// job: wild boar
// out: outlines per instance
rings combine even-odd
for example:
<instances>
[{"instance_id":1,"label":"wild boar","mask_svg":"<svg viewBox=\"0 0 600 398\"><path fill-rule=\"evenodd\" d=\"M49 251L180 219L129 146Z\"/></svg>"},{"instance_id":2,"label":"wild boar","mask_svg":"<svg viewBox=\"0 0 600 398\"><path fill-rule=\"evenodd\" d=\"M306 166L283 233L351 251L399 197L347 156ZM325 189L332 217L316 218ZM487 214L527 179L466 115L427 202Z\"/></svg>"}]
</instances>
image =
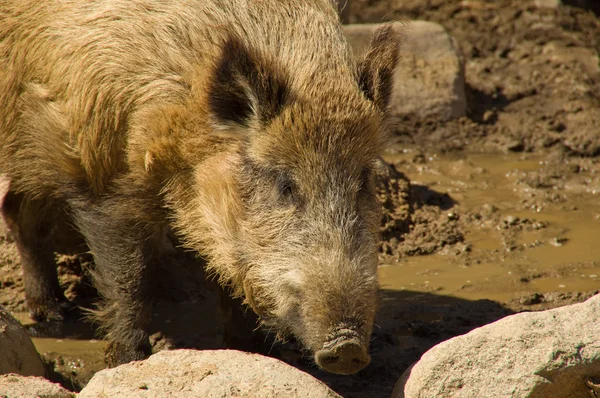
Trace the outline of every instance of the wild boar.
<instances>
[{"instance_id":1,"label":"wild boar","mask_svg":"<svg viewBox=\"0 0 600 398\"><path fill-rule=\"evenodd\" d=\"M380 208L374 195L373 168L385 138L385 116L398 49L398 34L389 26L377 30L365 57L356 61L342 33L335 3L330 0L187 0L114 0L94 1L26 0L0 3L0 171L10 178L10 189L1 211L14 236L22 258L28 306L37 319L60 319L64 298L57 283L49 227L56 209L64 209L88 244L96 265L94 283L103 298L96 315L110 342L106 355L110 365L141 359L152 353L148 337L154 270L161 260L165 231L173 230L184 248L208 259L208 271L257 313L262 323L283 336L291 335L312 352L317 365L328 371L345 375L359 371L370 362L368 350L377 301L377 251Z\"/></svg>"}]
</instances>

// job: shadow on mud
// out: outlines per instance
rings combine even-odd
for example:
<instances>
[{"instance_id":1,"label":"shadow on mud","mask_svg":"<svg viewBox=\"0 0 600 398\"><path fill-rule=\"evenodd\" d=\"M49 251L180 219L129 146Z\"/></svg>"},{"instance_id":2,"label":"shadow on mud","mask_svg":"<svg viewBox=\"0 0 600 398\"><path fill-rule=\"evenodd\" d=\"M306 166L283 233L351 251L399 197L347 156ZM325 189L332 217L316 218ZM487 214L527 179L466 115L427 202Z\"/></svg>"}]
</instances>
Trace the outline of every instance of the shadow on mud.
<instances>
[{"instance_id":1,"label":"shadow on mud","mask_svg":"<svg viewBox=\"0 0 600 398\"><path fill-rule=\"evenodd\" d=\"M282 343L275 342L272 334L251 330L256 326L254 314L250 311L238 310L235 325L239 339L229 344L225 343L223 318L218 311L223 309L217 295L206 294L204 299L194 302L174 303L162 302L156 306L152 340L154 350L173 348L217 349L226 347L256 352L283 360L323 381L343 397L364 398L388 397L400 375L426 351L438 343L514 313L499 303L489 300L470 301L453 297L412 291L383 290L381 292L380 307L374 328L370 352L372 360L369 366L354 376L341 376L330 374L317 368L311 356L301 350L294 342ZM244 313L245 320L240 319Z\"/></svg>"},{"instance_id":2,"label":"shadow on mud","mask_svg":"<svg viewBox=\"0 0 600 398\"><path fill-rule=\"evenodd\" d=\"M441 193L431 189L428 186L411 183L410 192L411 206L416 207L421 207L425 205L433 206L437 207L441 210L449 210L457 203L446 193Z\"/></svg>"},{"instance_id":3,"label":"shadow on mud","mask_svg":"<svg viewBox=\"0 0 600 398\"><path fill-rule=\"evenodd\" d=\"M471 301L448 296L409 291L381 290L381 304L374 329L370 352L372 360L369 366L354 376L340 376L327 373L317 368L310 355L303 353L295 343L276 343L269 333L243 331L255 349L235 345L231 348L245 349L281 359L323 381L342 396L359 398L374 397L388 397L400 375L426 351L438 343L509 315L511 311L498 303L488 300ZM176 302L161 299L155 307L151 340L154 351L179 348L212 349L224 348L223 318L219 314L219 298L214 289L204 290L203 298L192 301ZM94 329L89 323L66 321L55 330L44 329L44 325L29 326L30 333L36 336L71 339L61 344L77 344L69 341L90 339L94 337ZM49 364L50 377L68 388L79 390L85 385L94 372L103 367L80 369L81 375L71 376L59 369L53 369L57 361L72 360L67 357L62 360L60 356ZM98 347L97 352L87 352L88 361L102 362L103 350ZM248 319L255 319L252 313L245 311Z\"/></svg>"},{"instance_id":4,"label":"shadow on mud","mask_svg":"<svg viewBox=\"0 0 600 398\"><path fill-rule=\"evenodd\" d=\"M470 119L478 123L494 124L498 118L496 112L502 111L513 101L520 99L521 98L508 98L501 90L491 93L480 90L467 84L466 87L465 85Z\"/></svg>"}]
</instances>

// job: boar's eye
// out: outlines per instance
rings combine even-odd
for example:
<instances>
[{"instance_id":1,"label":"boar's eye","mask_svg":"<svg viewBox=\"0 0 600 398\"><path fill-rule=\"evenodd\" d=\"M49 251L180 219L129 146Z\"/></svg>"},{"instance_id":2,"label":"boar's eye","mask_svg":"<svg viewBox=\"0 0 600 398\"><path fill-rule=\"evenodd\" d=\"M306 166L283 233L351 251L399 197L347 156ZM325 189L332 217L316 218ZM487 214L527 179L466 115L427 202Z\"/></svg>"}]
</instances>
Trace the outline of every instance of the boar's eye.
<instances>
[{"instance_id":1,"label":"boar's eye","mask_svg":"<svg viewBox=\"0 0 600 398\"><path fill-rule=\"evenodd\" d=\"M296 200L296 190L297 192L296 186L290 178L286 176L280 175L277 179L277 186L279 193L280 197L287 202L291 202Z\"/></svg>"}]
</instances>

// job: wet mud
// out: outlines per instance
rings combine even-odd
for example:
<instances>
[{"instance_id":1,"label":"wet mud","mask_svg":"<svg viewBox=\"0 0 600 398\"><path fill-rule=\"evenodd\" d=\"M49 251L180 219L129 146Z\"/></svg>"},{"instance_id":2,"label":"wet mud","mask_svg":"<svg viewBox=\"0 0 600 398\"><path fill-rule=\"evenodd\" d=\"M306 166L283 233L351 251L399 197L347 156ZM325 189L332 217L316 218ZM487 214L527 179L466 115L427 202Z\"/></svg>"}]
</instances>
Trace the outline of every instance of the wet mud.
<instances>
[{"instance_id":1,"label":"wet mud","mask_svg":"<svg viewBox=\"0 0 600 398\"><path fill-rule=\"evenodd\" d=\"M372 364L354 376L334 376L321 371L292 342L276 344L268 333L260 336L264 353L275 356L323 380L344 397L388 397L399 375L428 349L439 342L517 312L541 310L583 301L600 290L600 245L595 244L600 233L600 143L600 20L587 1L572 1L553 10L534 7L533 1L355 0L349 13L350 22L375 22L398 19L423 19L442 23L456 39L464 56L469 108L467 117L445 123L406 119L397 126L383 157L378 195L384 209L380 258L381 299L371 348ZM151 337L154 350L187 347L210 349L223 347L224 321L218 310L218 288L202 273L202 261L180 252L161 271ZM103 359L104 342L91 325L76 318L59 325L38 325L27 317L18 255L11 237L0 224L0 304L13 311L27 327L48 366L51 378L74 391L81 389L95 372L105 367ZM56 232L73 248L57 255L60 282L68 299L82 308L92 308L97 296L89 278L92 259L72 233L59 225Z\"/></svg>"}]
</instances>

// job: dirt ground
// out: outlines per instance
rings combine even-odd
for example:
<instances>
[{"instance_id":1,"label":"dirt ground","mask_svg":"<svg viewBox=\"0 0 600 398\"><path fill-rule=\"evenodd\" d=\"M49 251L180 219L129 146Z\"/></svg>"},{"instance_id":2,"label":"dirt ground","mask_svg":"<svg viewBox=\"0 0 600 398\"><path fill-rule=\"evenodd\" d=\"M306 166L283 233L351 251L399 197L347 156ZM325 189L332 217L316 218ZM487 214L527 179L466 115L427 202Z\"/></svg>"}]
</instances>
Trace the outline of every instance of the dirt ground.
<instances>
[{"instance_id":1,"label":"dirt ground","mask_svg":"<svg viewBox=\"0 0 600 398\"><path fill-rule=\"evenodd\" d=\"M371 350L372 364L355 376L332 376L319 371L292 344L268 346L270 353L320 378L345 397L388 397L400 374L434 344L516 312L547 309L584 300L600 290L600 247L595 243L600 233L600 76L600 11L594 1L572 1L555 9L537 7L534 1L380 0L355 0L351 5L350 22L359 23L422 19L440 23L456 38L464 57L469 110L466 117L445 123L406 119L399 124L383 159L379 195L386 212L382 224L381 268L382 298ZM73 390L81 389L97 369L102 369L102 341L95 338L92 327L70 323L57 330L27 322L18 256L12 240L0 224L0 304L15 312L28 327L54 378ZM169 347L218 348L223 335L213 285L205 281L194 259L181 253L182 267L165 273L157 307L152 341L156 350ZM58 254L60 279L68 297L79 305L90 307L95 297L87 270L92 266L91 257L84 253Z\"/></svg>"}]
</instances>

